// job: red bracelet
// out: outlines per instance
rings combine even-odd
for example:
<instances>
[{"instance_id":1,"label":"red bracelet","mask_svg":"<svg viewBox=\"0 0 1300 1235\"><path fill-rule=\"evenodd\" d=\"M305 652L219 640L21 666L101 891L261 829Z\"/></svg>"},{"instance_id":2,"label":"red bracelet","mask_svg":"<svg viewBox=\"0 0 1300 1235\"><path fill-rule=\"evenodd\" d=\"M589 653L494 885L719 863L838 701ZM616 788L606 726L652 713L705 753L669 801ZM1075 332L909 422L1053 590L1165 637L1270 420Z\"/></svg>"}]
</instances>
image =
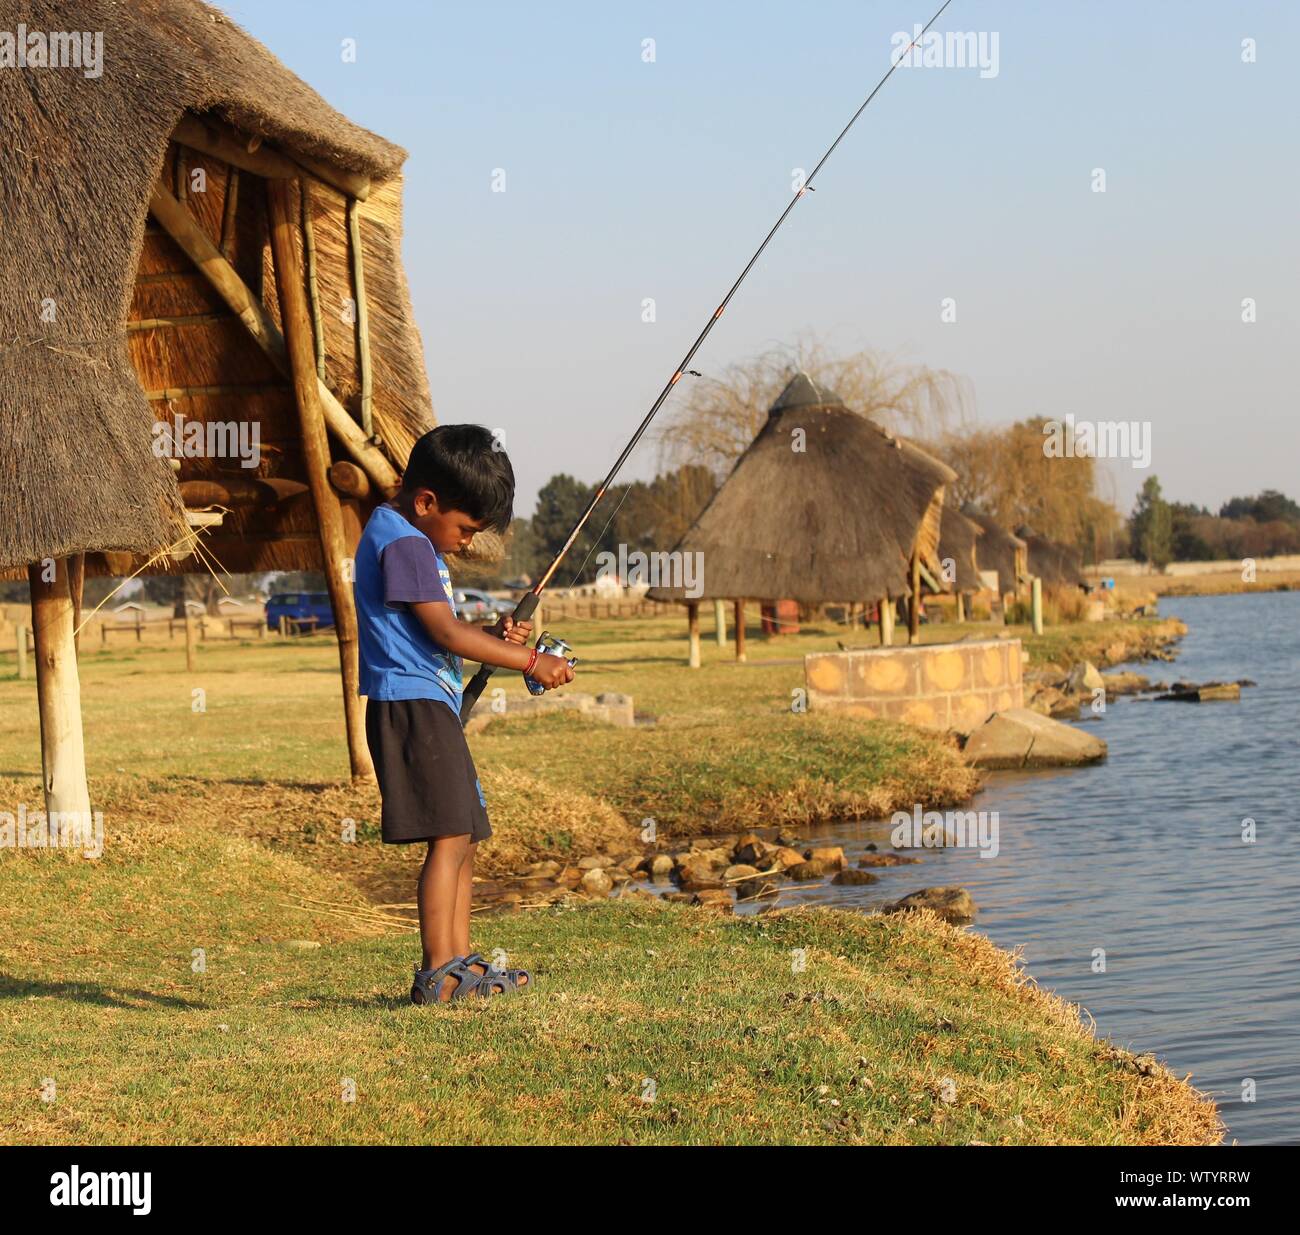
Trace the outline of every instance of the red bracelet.
<instances>
[{"instance_id":1,"label":"red bracelet","mask_svg":"<svg viewBox=\"0 0 1300 1235\"><path fill-rule=\"evenodd\" d=\"M537 648L533 648L527 665L523 672L524 676L528 676L535 666L538 656Z\"/></svg>"}]
</instances>

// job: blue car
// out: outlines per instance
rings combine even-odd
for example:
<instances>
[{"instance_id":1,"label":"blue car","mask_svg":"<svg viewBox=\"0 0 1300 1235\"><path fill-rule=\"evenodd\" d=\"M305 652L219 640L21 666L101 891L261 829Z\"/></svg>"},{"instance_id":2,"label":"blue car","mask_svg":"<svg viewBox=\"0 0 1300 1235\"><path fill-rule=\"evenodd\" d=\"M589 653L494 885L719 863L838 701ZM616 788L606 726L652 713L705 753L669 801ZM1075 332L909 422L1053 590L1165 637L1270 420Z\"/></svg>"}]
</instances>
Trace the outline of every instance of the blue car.
<instances>
[{"instance_id":1,"label":"blue car","mask_svg":"<svg viewBox=\"0 0 1300 1235\"><path fill-rule=\"evenodd\" d=\"M274 593L268 600L266 606L266 619L269 630L279 630L281 617L287 617L298 624L298 630L307 632L334 627L334 617L328 593L321 592Z\"/></svg>"}]
</instances>

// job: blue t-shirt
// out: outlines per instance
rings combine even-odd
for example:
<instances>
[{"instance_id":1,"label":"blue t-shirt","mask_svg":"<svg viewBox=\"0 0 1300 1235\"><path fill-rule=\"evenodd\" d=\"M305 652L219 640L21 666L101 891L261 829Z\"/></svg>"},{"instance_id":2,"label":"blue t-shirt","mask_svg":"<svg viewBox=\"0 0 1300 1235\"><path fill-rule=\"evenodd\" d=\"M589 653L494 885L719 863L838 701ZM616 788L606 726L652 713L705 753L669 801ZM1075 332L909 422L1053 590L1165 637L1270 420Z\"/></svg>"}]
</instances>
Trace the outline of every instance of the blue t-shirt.
<instances>
[{"instance_id":1,"label":"blue t-shirt","mask_svg":"<svg viewBox=\"0 0 1300 1235\"><path fill-rule=\"evenodd\" d=\"M448 568L430 541L395 508L385 503L372 511L357 548L354 593L359 625L360 694L378 701L430 699L443 701L459 716L462 690L462 660L436 643L408 607L412 602L447 602L456 613Z\"/></svg>"}]
</instances>

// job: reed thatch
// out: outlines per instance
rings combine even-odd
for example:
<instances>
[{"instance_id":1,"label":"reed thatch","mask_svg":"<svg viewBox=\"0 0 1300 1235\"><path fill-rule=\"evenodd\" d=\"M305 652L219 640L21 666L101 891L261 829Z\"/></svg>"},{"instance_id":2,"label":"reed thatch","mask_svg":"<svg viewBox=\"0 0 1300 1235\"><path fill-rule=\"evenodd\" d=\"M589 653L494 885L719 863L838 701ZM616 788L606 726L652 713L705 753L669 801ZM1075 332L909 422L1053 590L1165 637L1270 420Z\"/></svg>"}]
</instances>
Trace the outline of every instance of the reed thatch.
<instances>
[{"instance_id":1,"label":"reed thatch","mask_svg":"<svg viewBox=\"0 0 1300 1235\"><path fill-rule=\"evenodd\" d=\"M938 552L943 563L952 562L954 567L951 588L955 592L968 593L980 591L984 587L977 564L978 544L983 535L983 529L976 523L951 506L945 505L943 509Z\"/></svg>"},{"instance_id":2,"label":"reed thatch","mask_svg":"<svg viewBox=\"0 0 1300 1235\"><path fill-rule=\"evenodd\" d=\"M808 603L896 598L909 593L909 561L916 546L932 573L940 572L938 546L944 489L956 474L914 445L895 438L871 420L846 408L838 397L801 373L792 378L769 412L766 423L676 550L702 556L702 598L793 599ZM684 587L662 586L650 590L651 599L687 600Z\"/></svg>"},{"instance_id":3,"label":"reed thatch","mask_svg":"<svg viewBox=\"0 0 1300 1235\"><path fill-rule=\"evenodd\" d=\"M989 516L968 505L963 508L963 514L983 531L976 545L976 558L979 569L985 571L996 571L998 575L998 596L1017 594L1028 577L1027 545L1021 538L1011 533Z\"/></svg>"},{"instance_id":4,"label":"reed thatch","mask_svg":"<svg viewBox=\"0 0 1300 1235\"><path fill-rule=\"evenodd\" d=\"M263 182L244 170L234 179L227 163L175 143L176 125L189 115L220 122L256 144L372 179L370 196L359 208L373 374L373 428L399 470L415 438L434 424L421 347L399 258L403 150L348 121L221 12L195 0L29 0L20 16L30 30L103 31L103 76L90 79L74 68L0 71L0 215L4 221L6 257L0 272L0 569L85 551L87 572L122 573L183 534L185 505L177 482L230 482L243 494L204 542L229 570L310 569L322 565L313 508L307 494L293 391L171 239L149 221L148 201L156 179L181 199L278 323L279 313L270 263ZM329 387L359 419L359 378L354 327L343 318L343 302L354 295L343 194L320 181L307 179ZM153 451L153 425L180 417L192 421L256 421L262 460L250 471L231 459L185 458L179 473ZM353 501L344 519L357 532L368 508ZM201 166L207 185L195 192L189 175ZM155 569L199 570L194 558Z\"/></svg>"},{"instance_id":5,"label":"reed thatch","mask_svg":"<svg viewBox=\"0 0 1300 1235\"><path fill-rule=\"evenodd\" d=\"M1079 550L1038 535L1026 527L1019 527L1017 533L1027 544L1028 574L1042 578L1044 586L1065 586L1072 587L1084 585L1085 581L1082 569L1082 555Z\"/></svg>"}]
</instances>

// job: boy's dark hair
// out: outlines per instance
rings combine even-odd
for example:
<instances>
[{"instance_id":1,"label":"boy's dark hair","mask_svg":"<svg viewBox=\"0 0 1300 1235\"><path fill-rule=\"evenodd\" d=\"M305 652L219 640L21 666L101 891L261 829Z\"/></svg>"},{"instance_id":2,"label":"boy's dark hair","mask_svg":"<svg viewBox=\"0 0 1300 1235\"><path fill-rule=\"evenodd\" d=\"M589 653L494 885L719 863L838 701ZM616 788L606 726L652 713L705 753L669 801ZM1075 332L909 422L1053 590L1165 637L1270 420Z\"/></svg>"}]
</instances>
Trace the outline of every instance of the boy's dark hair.
<instances>
[{"instance_id":1,"label":"boy's dark hair","mask_svg":"<svg viewBox=\"0 0 1300 1235\"><path fill-rule=\"evenodd\" d=\"M507 455L487 428L471 424L441 425L423 435L412 448L403 478L402 490L409 492L426 487L437 495L441 507L464 511L493 530L504 532L511 522L515 483L512 466Z\"/></svg>"}]
</instances>

